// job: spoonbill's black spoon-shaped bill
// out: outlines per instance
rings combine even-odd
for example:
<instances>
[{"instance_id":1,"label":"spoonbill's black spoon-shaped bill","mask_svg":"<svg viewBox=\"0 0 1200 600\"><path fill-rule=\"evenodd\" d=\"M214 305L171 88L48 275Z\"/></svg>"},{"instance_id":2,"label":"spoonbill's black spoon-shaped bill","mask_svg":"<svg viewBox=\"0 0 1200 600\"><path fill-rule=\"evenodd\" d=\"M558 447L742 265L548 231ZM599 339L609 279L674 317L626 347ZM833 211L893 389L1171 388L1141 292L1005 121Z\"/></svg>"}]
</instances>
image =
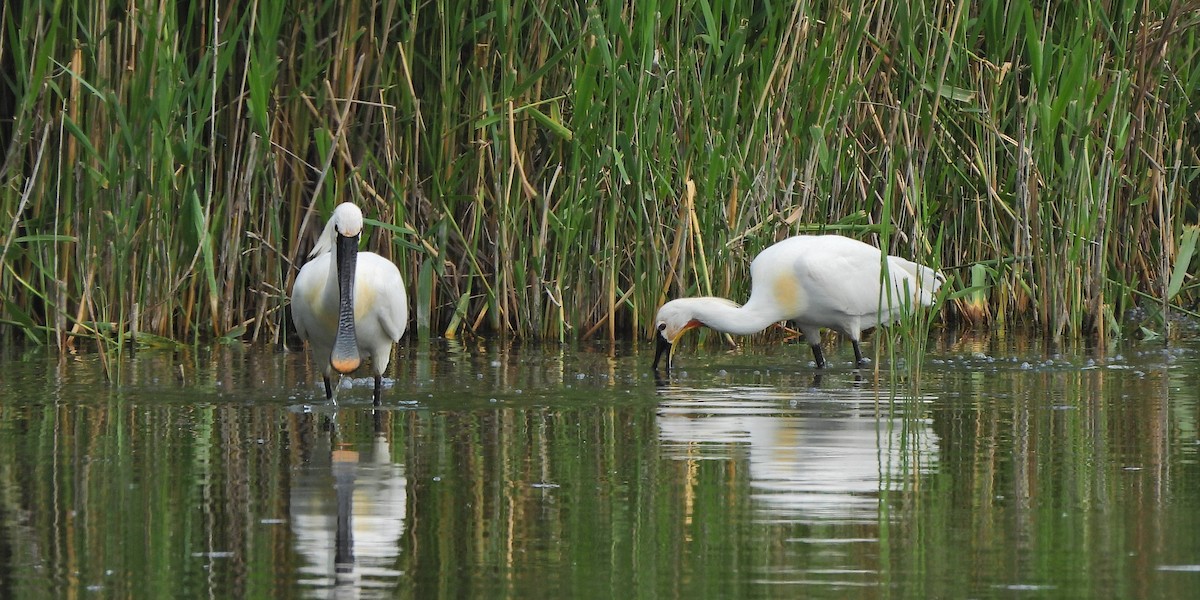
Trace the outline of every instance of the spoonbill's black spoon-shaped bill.
<instances>
[{"instance_id":1,"label":"spoonbill's black spoon-shaped bill","mask_svg":"<svg viewBox=\"0 0 1200 600\"><path fill-rule=\"evenodd\" d=\"M392 347L405 332L407 320L407 302L403 279L397 267L390 261L374 253L357 251L363 225L363 213L353 203L343 203L336 207L310 255L310 260L301 268L293 287L291 300L293 321L301 338L309 342L315 363L322 372L327 399L333 399L331 379L334 373L348 374L358 369L364 357L370 359L374 378L373 401L380 405L382 375L389 363Z\"/></svg>"},{"instance_id":2,"label":"spoonbill's black spoon-shaped bill","mask_svg":"<svg viewBox=\"0 0 1200 600\"><path fill-rule=\"evenodd\" d=\"M826 362L820 347L820 329L829 327L852 340L857 364L866 364L859 344L862 330L893 322L917 305L930 306L945 277L933 269L896 256L886 256L889 286L885 286L881 273L884 257L880 250L868 244L839 235L801 235L782 240L762 251L751 263L751 292L749 300L743 305L718 297L681 298L667 302L659 310L655 320L656 350L653 366L654 370L665 355L666 370L671 369L673 346L687 330L702 326L737 335L752 334L780 321L790 320L797 324L811 347L817 368L825 368Z\"/></svg>"}]
</instances>

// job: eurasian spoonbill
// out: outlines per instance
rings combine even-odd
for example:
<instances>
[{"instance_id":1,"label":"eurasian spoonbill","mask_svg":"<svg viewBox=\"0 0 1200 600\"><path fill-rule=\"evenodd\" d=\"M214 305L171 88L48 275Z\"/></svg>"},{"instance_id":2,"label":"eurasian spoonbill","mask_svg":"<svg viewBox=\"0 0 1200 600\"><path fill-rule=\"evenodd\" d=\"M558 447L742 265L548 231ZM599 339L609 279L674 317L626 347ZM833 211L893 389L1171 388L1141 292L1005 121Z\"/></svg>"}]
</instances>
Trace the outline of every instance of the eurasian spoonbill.
<instances>
[{"instance_id":1,"label":"eurasian spoonbill","mask_svg":"<svg viewBox=\"0 0 1200 600\"><path fill-rule=\"evenodd\" d=\"M665 353L667 371L671 368L673 346L687 330L701 326L736 335L749 335L783 320L794 320L811 346L817 369L827 365L820 347L820 328L831 328L851 339L858 366L866 364L859 344L862 330L894 321L918 304L929 306L945 277L933 269L896 256L886 256L890 287L885 287L881 271L884 258L880 250L868 244L838 235L801 235L782 240L762 251L751 263L751 294L744 306L720 297L677 298L660 307L655 320L657 344L653 369Z\"/></svg>"},{"instance_id":2,"label":"eurasian spoonbill","mask_svg":"<svg viewBox=\"0 0 1200 600\"><path fill-rule=\"evenodd\" d=\"M296 279L291 298L293 321L301 338L310 343L315 363L322 372L327 399L334 399L330 378L334 373L349 374L359 368L363 357L370 359L374 376L373 404L380 405L382 376L389 362L392 347L405 332L407 321L407 302L403 279L398 269L391 261L371 252L359 252L358 245L363 227L363 213L353 203L343 203L337 206Z\"/></svg>"}]
</instances>

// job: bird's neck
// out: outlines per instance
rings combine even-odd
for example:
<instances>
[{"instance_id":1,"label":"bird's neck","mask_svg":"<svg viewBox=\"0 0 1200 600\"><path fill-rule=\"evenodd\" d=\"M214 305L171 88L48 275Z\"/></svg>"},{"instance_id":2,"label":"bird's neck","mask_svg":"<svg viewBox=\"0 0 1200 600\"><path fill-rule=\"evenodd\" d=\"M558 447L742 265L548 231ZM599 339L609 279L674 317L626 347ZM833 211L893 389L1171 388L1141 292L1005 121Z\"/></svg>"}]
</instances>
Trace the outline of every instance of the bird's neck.
<instances>
[{"instance_id":1,"label":"bird's neck","mask_svg":"<svg viewBox=\"0 0 1200 600\"><path fill-rule=\"evenodd\" d=\"M748 335L756 333L781 320L782 316L775 311L755 306L751 303L741 306L722 298L708 297L690 299L694 317L706 326L722 332L737 335Z\"/></svg>"}]
</instances>

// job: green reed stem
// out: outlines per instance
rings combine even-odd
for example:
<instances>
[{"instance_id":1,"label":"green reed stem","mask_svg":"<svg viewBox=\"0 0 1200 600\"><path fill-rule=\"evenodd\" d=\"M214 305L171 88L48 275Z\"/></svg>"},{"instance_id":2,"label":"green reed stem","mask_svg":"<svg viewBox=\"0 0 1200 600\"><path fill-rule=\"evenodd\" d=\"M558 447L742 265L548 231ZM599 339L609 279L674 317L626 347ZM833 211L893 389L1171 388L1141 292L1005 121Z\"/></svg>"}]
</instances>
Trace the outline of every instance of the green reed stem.
<instances>
[{"instance_id":1,"label":"green reed stem","mask_svg":"<svg viewBox=\"0 0 1200 600\"><path fill-rule=\"evenodd\" d=\"M947 265L996 264L984 325L1030 320L1051 335L1120 335L1120 314L1148 296L1183 306L1198 292L1179 241L1196 219L1195 113L1189 108L1197 86L1195 15L1168 1L1035 3L1028 0L750 3L728 0L562 3L539 0L361 4L355 1L157 4L140 0L115 13L110 5L17 1L0 10L0 112L4 157L1 170L0 338L36 339L69 348L108 322L117 348L129 339L286 341L290 327L286 300L295 274L334 203L352 199L377 223L368 245L398 262L413 292L415 331L448 335L505 334L546 338L643 337L657 305L668 298L703 292L746 298L749 261L759 250L789 234L839 231L886 246L889 252ZM940 318L966 314L954 298Z\"/></svg>"}]
</instances>

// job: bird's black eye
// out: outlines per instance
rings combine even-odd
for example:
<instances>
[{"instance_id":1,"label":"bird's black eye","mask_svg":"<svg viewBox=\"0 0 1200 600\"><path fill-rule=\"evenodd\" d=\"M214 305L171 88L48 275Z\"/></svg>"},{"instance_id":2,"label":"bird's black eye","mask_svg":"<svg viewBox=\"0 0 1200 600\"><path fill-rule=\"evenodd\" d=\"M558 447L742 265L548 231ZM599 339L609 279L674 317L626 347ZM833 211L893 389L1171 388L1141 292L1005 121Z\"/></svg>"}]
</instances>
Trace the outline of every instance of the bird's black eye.
<instances>
[{"instance_id":1,"label":"bird's black eye","mask_svg":"<svg viewBox=\"0 0 1200 600\"><path fill-rule=\"evenodd\" d=\"M666 325L665 321L664 323L659 323L657 328L660 332L665 330L666 326Z\"/></svg>"}]
</instances>

